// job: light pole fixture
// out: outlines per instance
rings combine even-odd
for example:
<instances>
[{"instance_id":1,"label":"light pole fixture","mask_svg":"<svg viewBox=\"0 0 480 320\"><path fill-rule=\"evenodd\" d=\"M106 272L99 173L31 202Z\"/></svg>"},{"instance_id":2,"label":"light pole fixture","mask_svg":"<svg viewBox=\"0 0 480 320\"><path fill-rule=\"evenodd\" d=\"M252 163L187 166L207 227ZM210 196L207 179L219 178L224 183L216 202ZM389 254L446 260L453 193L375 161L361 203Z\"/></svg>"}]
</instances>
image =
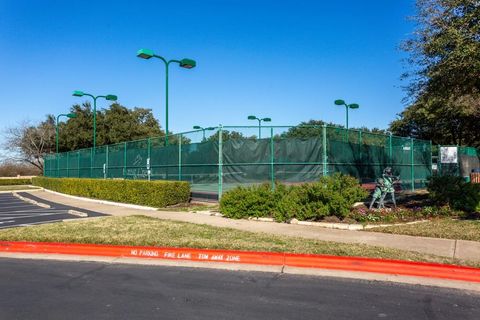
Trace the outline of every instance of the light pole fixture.
<instances>
[{"instance_id":1,"label":"light pole fixture","mask_svg":"<svg viewBox=\"0 0 480 320\"><path fill-rule=\"evenodd\" d=\"M205 141L206 140L205 135L205 131L208 130L212 130L216 129L214 127L210 127L204 128L200 126L196 125L192 127L194 128L192 129L198 130L202 130L203 134L203 140L201 141Z\"/></svg>"},{"instance_id":2,"label":"light pole fixture","mask_svg":"<svg viewBox=\"0 0 480 320\"><path fill-rule=\"evenodd\" d=\"M78 116L74 113L69 113L67 114L60 114L56 117L56 121L55 125L56 129L56 150L57 156L58 158L59 146L59 130L58 126L59 122L59 118L63 116L69 118L75 118Z\"/></svg>"},{"instance_id":3,"label":"light pole fixture","mask_svg":"<svg viewBox=\"0 0 480 320\"><path fill-rule=\"evenodd\" d=\"M93 112L93 147L95 151L96 145L96 102L98 98L104 98L109 101L115 101L119 98L117 96L112 94L95 96L91 94L76 90L77 91L74 91L72 95L78 97L88 96L92 98L93 98L94 103Z\"/></svg>"},{"instance_id":4,"label":"light pole fixture","mask_svg":"<svg viewBox=\"0 0 480 320\"><path fill-rule=\"evenodd\" d=\"M344 106L346 107L346 128L348 131L349 127L349 119L348 115L349 113L349 109L358 109L359 107L358 103L346 104L344 100L338 99L339 100L335 100L334 103L335 105Z\"/></svg>"},{"instance_id":5,"label":"light pole fixture","mask_svg":"<svg viewBox=\"0 0 480 320\"><path fill-rule=\"evenodd\" d=\"M191 59L186 58L179 60L171 59L173 60L168 60L161 56L155 54L152 50L146 49L141 49L137 51L137 57L144 59L149 59L153 57L157 58L163 61L165 65L166 71L166 107L165 116L166 114L165 121L165 139L166 145L168 145L169 127L168 117L169 89L168 78L169 71L169 67L170 63L178 63L180 67L184 68L189 69L196 67L196 61Z\"/></svg>"},{"instance_id":6,"label":"light pole fixture","mask_svg":"<svg viewBox=\"0 0 480 320\"><path fill-rule=\"evenodd\" d=\"M271 118L259 118L253 115L249 115L248 118L248 120L258 120L259 126L259 139L261 139L261 123L262 121L267 122L271 122Z\"/></svg>"}]
</instances>

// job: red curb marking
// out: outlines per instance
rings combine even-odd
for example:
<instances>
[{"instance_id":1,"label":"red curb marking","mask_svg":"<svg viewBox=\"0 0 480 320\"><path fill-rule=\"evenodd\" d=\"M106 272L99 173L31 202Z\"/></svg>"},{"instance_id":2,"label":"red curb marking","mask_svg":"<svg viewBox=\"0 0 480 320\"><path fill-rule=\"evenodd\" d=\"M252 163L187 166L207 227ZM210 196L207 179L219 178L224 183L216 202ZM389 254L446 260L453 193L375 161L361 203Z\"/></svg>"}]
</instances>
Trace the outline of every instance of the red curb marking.
<instances>
[{"instance_id":1,"label":"red curb marking","mask_svg":"<svg viewBox=\"0 0 480 320\"><path fill-rule=\"evenodd\" d=\"M480 269L475 268L432 263L428 263L381 259L354 257L342 257L326 255L297 254L228 250L216 250L181 248L155 247L124 246L85 244L59 243L21 242L0 242L0 252L10 252L83 255L117 257L127 257L205 262L215 262L266 265L285 266L307 268L340 270L411 276L415 276L474 282L480 282Z\"/></svg>"}]
</instances>

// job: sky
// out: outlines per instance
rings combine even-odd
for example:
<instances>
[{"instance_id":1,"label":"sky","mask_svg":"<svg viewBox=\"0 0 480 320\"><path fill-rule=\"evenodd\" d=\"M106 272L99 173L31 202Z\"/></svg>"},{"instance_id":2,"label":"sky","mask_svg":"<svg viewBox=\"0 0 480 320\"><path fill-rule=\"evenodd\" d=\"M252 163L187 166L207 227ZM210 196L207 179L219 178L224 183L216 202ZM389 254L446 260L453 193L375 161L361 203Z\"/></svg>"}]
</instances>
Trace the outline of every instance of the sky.
<instances>
[{"instance_id":1,"label":"sky","mask_svg":"<svg viewBox=\"0 0 480 320\"><path fill-rule=\"evenodd\" d=\"M116 94L123 106L151 108L163 127L165 114L165 68L159 59L142 60L135 56L140 48L147 48L168 59L190 58L197 61L197 68L187 70L171 64L169 72L169 129L174 132L188 131L195 125L207 126L224 125L254 125L246 116L272 117L272 125L294 125L314 118L344 125L345 121L345 108L333 105L334 99L343 99L348 103L359 103L360 109L350 111L350 127L386 128L404 108L401 75L405 70L405 54L398 49L400 43L412 33L414 25L406 19L415 13L414 0L274 1L267 0L129 1L54 1L0 0L0 130L14 126L23 120L40 121L48 114L67 113L72 105L87 100L71 96L73 90L80 90L94 94ZM105 101L98 101L99 109L109 106Z\"/></svg>"}]
</instances>

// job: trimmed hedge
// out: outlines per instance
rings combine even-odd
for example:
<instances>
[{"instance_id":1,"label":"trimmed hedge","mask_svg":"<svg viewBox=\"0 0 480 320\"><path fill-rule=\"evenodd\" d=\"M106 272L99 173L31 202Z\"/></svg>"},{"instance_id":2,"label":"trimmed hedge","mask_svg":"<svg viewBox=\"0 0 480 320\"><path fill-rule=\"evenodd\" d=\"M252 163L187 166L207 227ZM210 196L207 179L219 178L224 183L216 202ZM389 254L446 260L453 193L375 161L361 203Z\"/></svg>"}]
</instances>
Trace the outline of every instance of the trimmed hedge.
<instances>
[{"instance_id":1,"label":"trimmed hedge","mask_svg":"<svg viewBox=\"0 0 480 320\"><path fill-rule=\"evenodd\" d=\"M220 211L226 216L232 218L261 217L271 217L278 221L288 221L292 219L317 221L327 216L336 216L340 218L346 217L355 202L363 200L369 195L360 185L358 180L350 176L338 174L331 176L323 177L317 182L288 187L284 185L278 184L273 192L269 184L246 187L238 187L227 192L222 197L220 203Z\"/></svg>"},{"instance_id":2,"label":"trimmed hedge","mask_svg":"<svg viewBox=\"0 0 480 320\"><path fill-rule=\"evenodd\" d=\"M0 186L15 185L28 185L32 184L32 179L28 178L18 178L16 179L13 178L9 179L0 179Z\"/></svg>"},{"instance_id":3,"label":"trimmed hedge","mask_svg":"<svg viewBox=\"0 0 480 320\"><path fill-rule=\"evenodd\" d=\"M118 202L142 205L156 207L163 207L188 202L190 195L190 186L187 182L177 181L154 181L132 180L113 180L73 178L58 178L36 177L33 180L33 184L51 190L66 194L85 197Z\"/></svg>"}]
</instances>

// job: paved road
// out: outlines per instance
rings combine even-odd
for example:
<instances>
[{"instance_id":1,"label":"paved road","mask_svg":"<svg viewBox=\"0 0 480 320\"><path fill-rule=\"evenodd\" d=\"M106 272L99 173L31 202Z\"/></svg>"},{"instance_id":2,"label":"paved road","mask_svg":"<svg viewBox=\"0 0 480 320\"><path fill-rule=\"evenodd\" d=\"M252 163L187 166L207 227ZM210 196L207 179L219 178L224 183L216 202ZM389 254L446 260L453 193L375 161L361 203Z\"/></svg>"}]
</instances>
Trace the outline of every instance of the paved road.
<instances>
[{"instance_id":1,"label":"paved road","mask_svg":"<svg viewBox=\"0 0 480 320\"><path fill-rule=\"evenodd\" d=\"M4 193L0 194L0 229L13 227L24 226L47 223L61 221L65 219L72 219L81 218L81 217L67 213L71 209L87 213L89 217L98 216L103 216L104 214L99 213L83 209L80 209L65 205L43 200L28 193L20 192L19 194L26 198L29 198L50 205L52 208L45 208L23 201L9 193Z\"/></svg>"},{"instance_id":2,"label":"paved road","mask_svg":"<svg viewBox=\"0 0 480 320\"><path fill-rule=\"evenodd\" d=\"M402 319L480 319L480 296L454 290L366 281L252 272L238 272L202 269L81 262L12 259L0 258L0 319L70 320L83 319L262 319Z\"/></svg>"}]
</instances>

